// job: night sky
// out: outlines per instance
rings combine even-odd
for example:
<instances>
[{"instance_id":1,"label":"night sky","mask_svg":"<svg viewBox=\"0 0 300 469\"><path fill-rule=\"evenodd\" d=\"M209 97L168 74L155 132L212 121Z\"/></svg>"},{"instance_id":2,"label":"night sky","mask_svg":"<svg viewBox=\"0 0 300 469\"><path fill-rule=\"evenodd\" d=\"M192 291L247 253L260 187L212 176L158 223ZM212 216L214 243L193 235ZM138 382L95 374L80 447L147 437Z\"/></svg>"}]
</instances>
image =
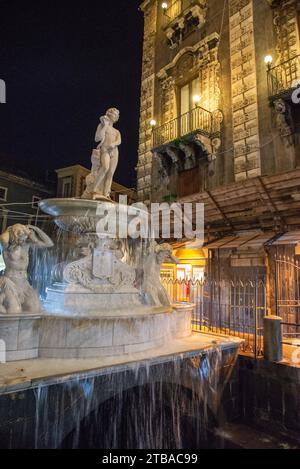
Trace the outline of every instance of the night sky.
<instances>
[{"instance_id":1,"label":"night sky","mask_svg":"<svg viewBox=\"0 0 300 469\"><path fill-rule=\"evenodd\" d=\"M135 187L135 168L137 161L140 83L142 52L143 14L137 9L142 0L91 0L72 2L65 0L38 1L30 0L22 1L6 0L0 2L0 78L6 80L7 92L7 105L0 104L0 169L9 164L15 168L26 170L31 175L74 164L81 164L89 168L95 132L100 117L108 107L119 107L121 116L118 126L123 135L123 142L120 152L120 161L115 180L130 187Z\"/></svg>"}]
</instances>

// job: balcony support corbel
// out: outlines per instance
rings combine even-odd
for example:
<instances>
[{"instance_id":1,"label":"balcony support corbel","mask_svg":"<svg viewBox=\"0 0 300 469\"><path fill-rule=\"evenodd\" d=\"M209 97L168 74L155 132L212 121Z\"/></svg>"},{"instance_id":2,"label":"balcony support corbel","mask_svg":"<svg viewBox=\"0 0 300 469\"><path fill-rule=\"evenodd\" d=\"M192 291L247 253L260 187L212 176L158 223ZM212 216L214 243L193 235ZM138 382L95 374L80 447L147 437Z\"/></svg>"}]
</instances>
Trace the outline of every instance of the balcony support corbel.
<instances>
[{"instance_id":1,"label":"balcony support corbel","mask_svg":"<svg viewBox=\"0 0 300 469\"><path fill-rule=\"evenodd\" d=\"M285 100L281 99L274 100L274 107L276 114L276 124L282 138L289 147L293 144L293 122L292 118L290 105Z\"/></svg>"}]
</instances>

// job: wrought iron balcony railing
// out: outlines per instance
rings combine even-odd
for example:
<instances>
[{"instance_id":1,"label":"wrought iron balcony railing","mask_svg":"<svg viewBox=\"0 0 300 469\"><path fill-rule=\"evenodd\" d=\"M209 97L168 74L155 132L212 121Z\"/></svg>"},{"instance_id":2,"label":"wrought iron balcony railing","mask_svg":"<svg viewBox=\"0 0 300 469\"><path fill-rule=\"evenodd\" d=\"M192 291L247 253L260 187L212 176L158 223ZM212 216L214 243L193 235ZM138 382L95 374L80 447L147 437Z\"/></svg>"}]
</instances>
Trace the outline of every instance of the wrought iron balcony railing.
<instances>
[{"instance_id":1,"label":"wrought iron balcony railing","mask_svg":"<svg viewBox=\"0 0 300 469\"><path fill-rule=\"evenodd\" d=\"M300 54L278 65L273 67L268 70L268 76L269 96L272 97L278 96L282 94L288 93L295 85L296 88L296 81L299 80L300 82Z\"/></svg>"},{"instance_id":2,"label":"wrought iron balcony railing","mask_svg":"<svg viewBox=\"0 0 300 469\"><path fill-rule=\"evenodd\" d=\"M197 1L193 0L174 0L164 12L164 25L165 27L178 17L188 8L193 5L197 3Z\"/></svg>"},{"instance_id":3,"label":"wrought iron balcony railing","mask_svg":"<svg viewBox=\"0 0 300 469\"><path fill-rule=\"evenodd\" d=\"M171 142L181 137L183 137L193 132L198 131L211 136L212 130L212 113L204 108L196 107L190 111L166 123L159 127L154 129L153 134L153 145L155 149L160 146Z\"/></svg>"}]
</instances>

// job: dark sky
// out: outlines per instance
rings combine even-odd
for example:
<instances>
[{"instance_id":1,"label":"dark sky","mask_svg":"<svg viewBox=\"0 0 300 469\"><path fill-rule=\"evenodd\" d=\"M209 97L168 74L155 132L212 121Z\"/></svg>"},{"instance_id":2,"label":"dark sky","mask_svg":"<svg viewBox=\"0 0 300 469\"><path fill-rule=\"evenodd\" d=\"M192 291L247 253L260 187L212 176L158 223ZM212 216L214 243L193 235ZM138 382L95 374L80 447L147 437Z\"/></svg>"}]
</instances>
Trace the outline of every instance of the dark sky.
<instances>
[{"instance_id":1,"label":"dark sky","mask_svg":"<svg viewBox=\"0 0 300 469\"><path fill-rule=\"evenodd\" d=\"M142 0L89 0L72 2L65 0L5 0L0 2L0 78L6 80L7 92L7 105L0 104L0 170L4 160L9 159L15 166L24 167L30 172L57 168L79 163L89 167L93 140L99 118L109 106L118 107L122 113L118 127L123 135L119 166L114 179L131 187L135 185L135 167L137 160L139 105L142 46L143 14L137 9Z\"/></svg>"}]
</instances>

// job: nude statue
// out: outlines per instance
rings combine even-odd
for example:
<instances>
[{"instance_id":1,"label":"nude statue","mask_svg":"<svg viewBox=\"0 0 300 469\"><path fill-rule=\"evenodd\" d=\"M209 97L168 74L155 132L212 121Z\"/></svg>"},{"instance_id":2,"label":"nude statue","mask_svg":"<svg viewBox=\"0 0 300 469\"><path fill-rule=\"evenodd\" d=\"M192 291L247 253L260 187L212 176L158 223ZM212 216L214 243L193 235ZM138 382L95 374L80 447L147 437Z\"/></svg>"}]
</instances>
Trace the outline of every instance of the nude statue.
<instances>
[{"instance_id":1,"label":"nude statue","mask_svg":"<svg viewBox=\"0 0 300 469\"><path fill-rule=\"evenodd\" d=\"M37 227L29 225L25 226L20 224L16 224L5 231L0 237L0 244L6 268L3 276L0 280L0 310L1 314L17 314L22 312L39 313L41 309L39 299L37 294L28 281L27 271L29 263L29 251L31 247L46 248L52 247L53 243L45 233Z\"/></svg>"},{"instance_id":2,"label":"nude statue","mask_svg":"<svg viewBox=\"0 0 300 469\"><path fill-rule=\"evenodd\" d=\"M92 156L92 169L90 174L86 179L86 189L82 197L88 199L96 199L100 197L110 197L112 183L114 174L118 165L119 153L118 147L121 145L121 135L119 131L114 128L114 124L119 121L119 110L112 108L107 110L106 115L100 118L100 123L97 129L95 139L96 143L98 143L97 149L94 150Z\"/></svg>"},{"instance_id":3,"label":"nude statue","mask_svg":"<svg viewBox=\"0 0 300 469\"><path fill-rule=\"evenodd\" d=\"M178 263L178 259L173 255L171 246L165 243L160 245L155 243L154 251L148 254L144 263L144 271L143 292L144 292L147 304L158 306L170 306L171 301L167 292L161 283L160 278L160 270L162 264L168 261Z\"/></svg>"}]
</instances>

